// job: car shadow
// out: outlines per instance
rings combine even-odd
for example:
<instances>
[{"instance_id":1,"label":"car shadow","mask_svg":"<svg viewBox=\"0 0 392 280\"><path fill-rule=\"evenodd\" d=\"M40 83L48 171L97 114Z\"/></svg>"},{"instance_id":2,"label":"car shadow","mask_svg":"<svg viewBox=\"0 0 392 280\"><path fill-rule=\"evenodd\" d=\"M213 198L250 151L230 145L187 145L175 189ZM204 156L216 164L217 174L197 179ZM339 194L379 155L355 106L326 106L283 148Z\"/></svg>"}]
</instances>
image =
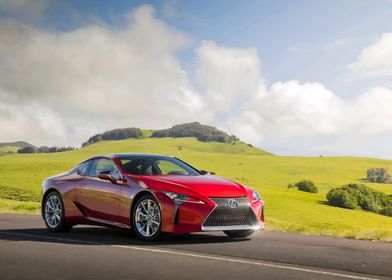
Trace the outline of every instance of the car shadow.
<instances>
[{"instance_id":1,"label":"car shadow","mask_svg":"<svg viewBox=\"0 0 392 280\"><path fill-rule=\"evenodd\" d=\"M45 229L41 228L13 229L0 230L0 240L21 241L29 241L55 243L86 245L136 245L141 246L168 245L191 244L229 243L249 241L251 238L230 238L222 234L208 234L204 233L186 234L175 234L165 235L159 241L147 242L139 240L128 230L112 228L96 227L97 226L84 227L75 227L72 231L65 233L52 233Z\"/></svg>"}]
</instances>

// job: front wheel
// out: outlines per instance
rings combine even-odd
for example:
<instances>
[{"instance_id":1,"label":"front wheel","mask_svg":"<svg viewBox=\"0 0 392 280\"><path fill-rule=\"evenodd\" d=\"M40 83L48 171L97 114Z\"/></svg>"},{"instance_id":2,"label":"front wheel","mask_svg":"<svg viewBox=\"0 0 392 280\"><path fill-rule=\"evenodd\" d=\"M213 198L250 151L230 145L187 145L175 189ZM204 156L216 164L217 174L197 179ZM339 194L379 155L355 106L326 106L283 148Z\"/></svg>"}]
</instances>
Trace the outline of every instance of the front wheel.
<instances>
[{"instance_id":1,"label":"front wheel","mask_svg":"<svg viewBox=\"0 0 392 280\"><path fill-rule=\"evenodd\" d=\"M43 206L43 217L47 227L49 231L56 232L64 232L68 231L72 229L72 225L70 225L65 222L64 211L64 205L61 197L58 192L52 190L46 197Z\"/></svg>"},{"instance_id":2,"label":"front wheel","mask_svg":"<svg viewBox=\"0 0 392 280\"><path fill-rule=\"evenodd\" d=\"M243 238L248 236L254 233L254 230L234 230L232 231L224 231L224 232L228 237L233 238Z\"/></svg>"},{"instance_id":3,"label":"front wheel","mask_svg":"<svg viewBox=\"0 0 392 280\"><path fill-rule=\"evenodd\" d=\"M145 194L137 200L133 209L132 216L132 226L133 230L139 239L147 241L153 241L157 240L161 237L162 233L162 219L161 210L158 203L155 198L155 197L149 194Z\"/></svg>"}]
</instances>

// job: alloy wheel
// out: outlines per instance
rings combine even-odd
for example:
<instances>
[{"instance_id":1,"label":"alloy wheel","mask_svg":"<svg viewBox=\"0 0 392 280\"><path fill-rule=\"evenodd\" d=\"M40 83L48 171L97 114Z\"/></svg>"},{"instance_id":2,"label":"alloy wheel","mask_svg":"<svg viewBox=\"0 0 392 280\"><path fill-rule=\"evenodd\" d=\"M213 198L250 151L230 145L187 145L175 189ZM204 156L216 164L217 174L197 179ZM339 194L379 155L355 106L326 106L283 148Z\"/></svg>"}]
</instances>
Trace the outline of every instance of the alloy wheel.
<instances>
[{"instance_id":1,"label":"alloy wheel","mask_svg":"<svg viewBox=\"0 0 392 280\"><path fill-rule=\"evenodd\" d=\"M141 201L137 206L135 212L135 220L136 230L144 237L148 238L153 236L160 230L161 218L161 213L159 207L155 201L147 198Z\"/></svg>"},{"instance_id":2,"label":"alloy wheel","mask_svg":"<svg viewBox=\"0 0 392 280\"><path fill-rule=\"evenodd\" d=\"M45 208L45 219L47 223L47 225L51 228L55 228L60 224L62 216L62 205L60 200L58 196L54 194L52 194L47 198Z\"/></svg>"}]
</instances>

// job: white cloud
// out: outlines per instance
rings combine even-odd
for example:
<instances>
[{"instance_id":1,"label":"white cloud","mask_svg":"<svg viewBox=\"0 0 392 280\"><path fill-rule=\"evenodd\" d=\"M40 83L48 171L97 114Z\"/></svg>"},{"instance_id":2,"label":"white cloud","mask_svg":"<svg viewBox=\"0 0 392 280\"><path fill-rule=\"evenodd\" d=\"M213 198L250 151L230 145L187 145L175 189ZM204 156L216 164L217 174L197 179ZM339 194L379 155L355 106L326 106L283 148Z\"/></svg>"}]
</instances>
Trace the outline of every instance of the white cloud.
<instances>
[{"instance_id":1,"label":"white cloud","mask_svg":"<svg viewBox=\"0 0 392 280\"><path fill-rule=\"evenodd\" d=\"M33 101L41 106L35 110L53 110L72 134L62 140L60 144L79 143L91 134L91 127L95 128L95 132L107 129L127 126L160 127L196 119L205 120L209 116L208 112L200 116L200 112L203 108L202 100L192 87L187 74L182 68L174 54L179 50L188 47L191 41L188 36L171 28L155 17L153 8L149 6L141 6L128 15L128 24L123 28L114 28L107 26L93 25L85 26L69 32L54 32L44 31L12 21L1 21L0 26L0 56L2 60L0 67L0 87L6 95L1 101L8 108L12 106L16 112L22 107L27 108ZM24 138L36 142L31 129L26 129ZM45 142L50 144L59 143L57 138L47 137Z\"/></svg>"},{"instance_id":2,"label":"white cloud","mask_svg":"<svg viewBox=\"0 0 392 280\"><path fill-rule=\"evenodd\" d=\"M18 16L26 20L37 20L42 18L49 4L49 0L2 0L0 3L0 13L8 14L9 15Z\"/></svg>"},{"instance_id":3,"label":"white cloud","mask_svg":"<svg viewBox=\"0 0 392 280\"><path fill-rule=\"evenodd\" d=\"M366 134L377 134L387 132L392 132L392 89L384 87L375 87L366 91L357 98L351 103L352 119L357 122L358 126L357 128L359 133Z\"/></svg>"},{"instance_id":4,"label":"white cloud","mask_svg":"<svg viewBox=\"0 0 392 280\"><path fill-rule=\"evenodd\" d=\"M43 143L50 139L54 142L63 140L66 138L67 132L64 124L60 116L51 109L34 102L30 104L10 105L3 102L4 94L0 93L0 131L2 131L1 141L15 141L19 140L32 139L39 143Z\"/></svg>"},{"instance_id":5,"label":"white cloud","mask_svg":"<svg viewBox=\"0 0 392 280\"><path fill-rule=\"evenodd\" d=\"M356 62L350 65L350 67L354 73L363 76L392 76L392 33L383 33L381 38L371 45L363 49L360 54Z\"/></svg>"},{"instance_id":6,"label":"white cloud","mask_svg":"<svg viewBox=\"0 0 392 280\"><path fill-rule=\"evenodd\" d=\"M196 76L198 82L201 87L208 102L217 112L228 112L233 106L238 104L239 99L248 97L254 93L259 87L261 75L260 70L260 61L255 48L246 49L230 48L219 46L215 42L208 41L202 41L197 51L198 65Z\"/></svg>"},{"instance_id":7,"label":"white cloud","mask_svg":"<svg viewBox=\"0 0 392 280\"><path fill-rule=\"evenodd\" d=\"M121 27L92 24L66 32L45 31L10 20L0 20L0 128L2 132L0 141L26 140L38 145L48 144L73 145L79 144L93 134L108 129L133 126L145 128L159 128L195 120L218 126L253 144L284 147L300 147L296 150L315 150L325 147L333 149L331 142L337 141L341 152L356 136L368 139L392 134L392 89L385 87L372 87L350 99L343 99L322 84L317 82L281 81L267 85L261 73L261 61L255 48L232 48L223 46L211 41L201 41L196 50L195 82L181 64L175 53L190 47L192 39L156 18L153 7L141 6L128 15L126 25ZM364 64L375 73L387 73L389 60L383 64L382 60L373 59L373 63L362 64L373 56L373 46L382 45L387 55L390 49L384 48L391 38L384 34L381 41L363 51L357 63L352 66L357 72Z\"/></svg>"},{"instance_id":8,"label":"white cloud","mask_svg":"<svg viewBox=\"0 0 392 280\"><path fill-rule=\"evenodd\" d=\"M303 149L317 149L317 146L325 146L326 141L332 142L336 139L352 139L353 135L366 139L392 133L392 122L387 121L392 118L392 89L385 87L378 87L370 88L349 99L343 99L320 83L310 82L301 83L297 80L281 81L266 86L261 73L261 63L256 51L252 49L237 49L220 46L213 42L203 41L197 51L198 61L197 78L209 106L215 114L214 122L223 128L238 135L243 139L257 145L270 145L299 146Z\"/></svg>"},{"instance_id":9,"label":"white cloud","mask_svg":"<svg viewBox=\"0 0 392 280\"><path fill-rule=\"evenodd\" d=\"M303 153L321 150L328 146L328 153L333 153L333 142L339 143L335 150L345 154L341 146L344 142L348 151L353 155L351 141L365 145L369 141L391 134L392 130L392 122L388 121L392 118L392 89L383 87L377 87L369 89L349 101L341 98L318 83L306 83L302 84L297 81L288 81L286 82L278 82L272 85L261 95L256 98L251 99L240 115L230 118L227 128L247 141L257 145L265 145L273 147L291 148L302 151ZM366 147L367 151L360 151L361 147L356 147L357 154L371 154L371 150L378 147ZM381 157L392 156L392 151L384 151ZM362 141L357 141L358 136Z\"/></svg>"}]
</instances>

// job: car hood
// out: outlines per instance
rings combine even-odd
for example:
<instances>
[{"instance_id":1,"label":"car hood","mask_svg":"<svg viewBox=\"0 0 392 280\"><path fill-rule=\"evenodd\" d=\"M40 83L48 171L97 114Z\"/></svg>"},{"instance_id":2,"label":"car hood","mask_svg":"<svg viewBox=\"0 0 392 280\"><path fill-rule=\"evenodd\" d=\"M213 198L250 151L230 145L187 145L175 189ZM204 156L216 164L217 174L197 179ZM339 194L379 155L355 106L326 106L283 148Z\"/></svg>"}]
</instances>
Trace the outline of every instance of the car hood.
<instances>
[{"instance_id":1,"label":"car hood","mask_svg":"<svg viewBox=\"0 0 392 280\"><path fill-rule=\"evenodd\" d=\"M195 192L206 197L236 197L247 196L247 192L245 187L238 183L225 179L209 175L193 175L189 176L179 175L156 175L152 176L137 176L149 185L148 182L154 182L154 186L159 185L159 189L170 191L177 191L181 191L178 189L185 189L192 192ZM175 188L173 190L169 187Z\"/></svg>"}]
</instances>

